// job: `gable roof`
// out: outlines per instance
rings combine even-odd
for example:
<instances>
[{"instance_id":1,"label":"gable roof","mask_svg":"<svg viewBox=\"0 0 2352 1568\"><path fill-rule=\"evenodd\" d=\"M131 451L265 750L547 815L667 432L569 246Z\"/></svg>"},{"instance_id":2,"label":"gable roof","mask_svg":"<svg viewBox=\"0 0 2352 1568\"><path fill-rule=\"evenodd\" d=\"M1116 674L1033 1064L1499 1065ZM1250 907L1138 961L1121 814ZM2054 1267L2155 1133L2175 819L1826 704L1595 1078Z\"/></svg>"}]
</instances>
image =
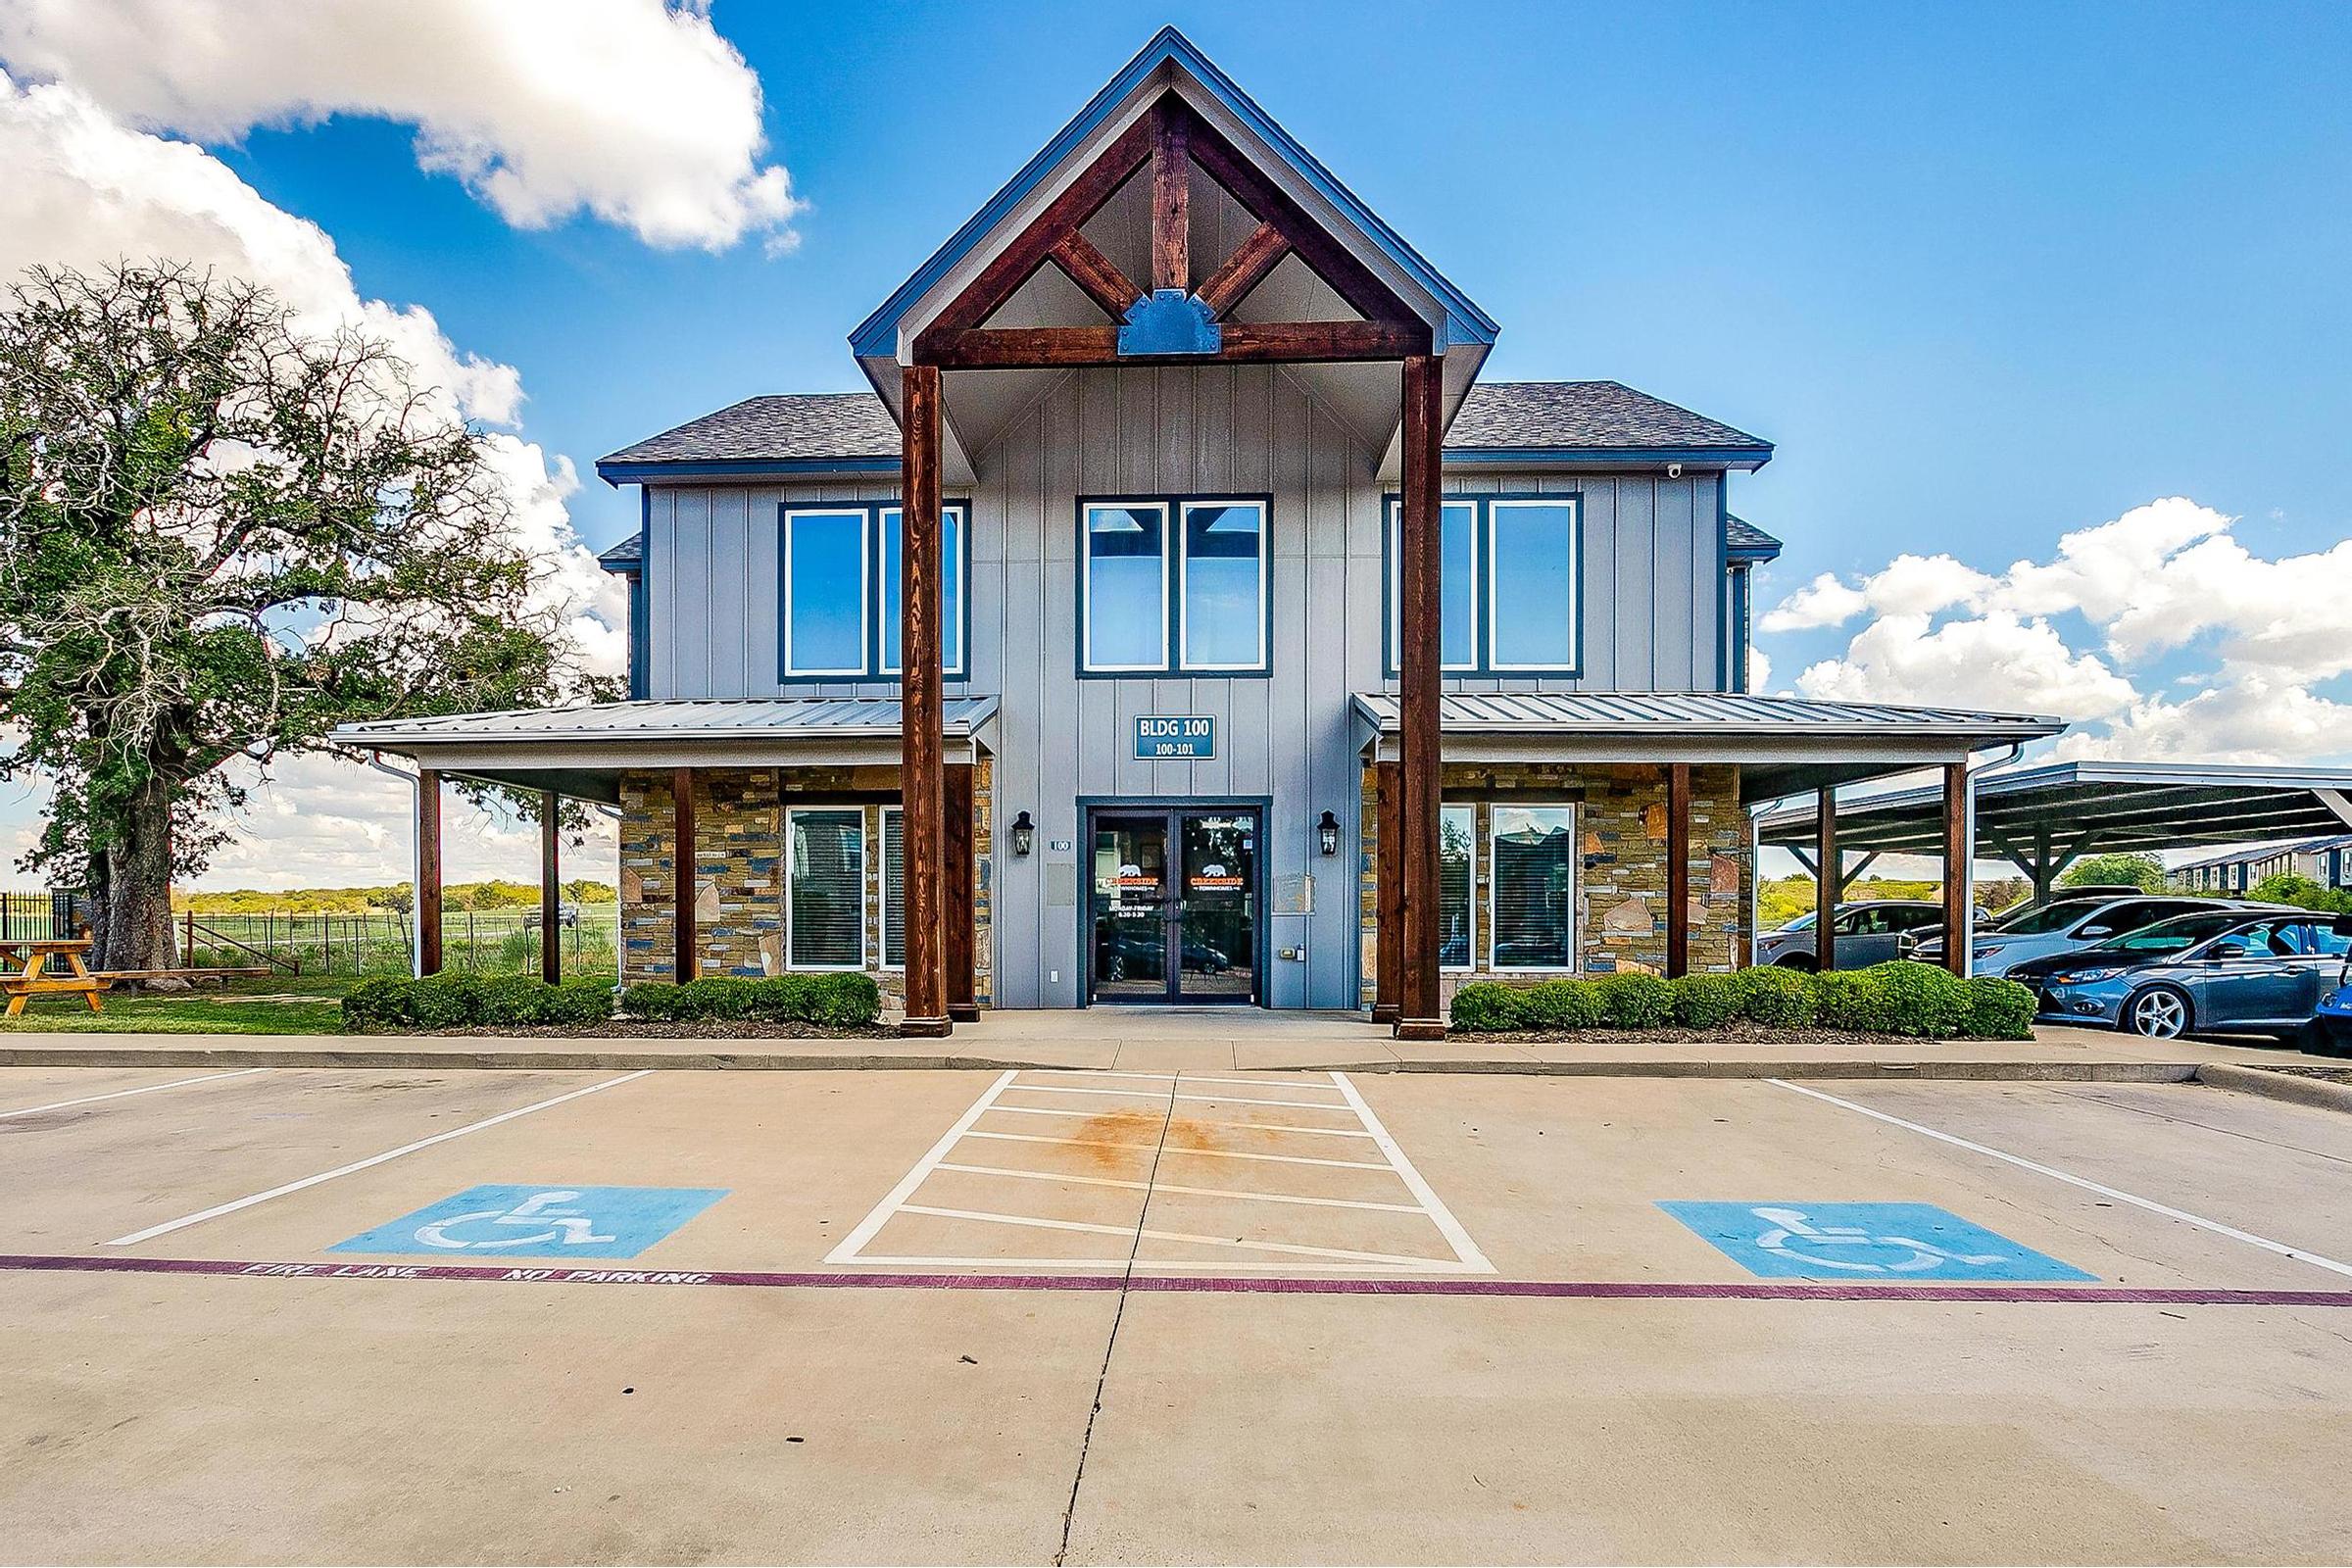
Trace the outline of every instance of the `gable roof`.
<instances>
[{"instance_id":1,"label":"gable roof","mask_svg":"<svg viewBox=\"0 0 2352 1568\"><path fill-rule=\"evenodd\" d=\"M1446 442L1447 460L1490 461L1536 455L1654 458L1671 454L1699 461L1757 463L1771 455L1770 443L1613 381L1473 383ZM596 465L599 475L615 484L651 478L781 470L896 472L901 451L900 431L890 412L873 392L764 395L744 400L611 454ZM1731 536L1735 555L1747 537L1757 551L1779 554L1779 541L1740 522Z\"/></svg>"},{"instance_id":2,"label":"gable roof","mask_svg":"<svg viewBox=\"0 0 2352 1568\"><path fill-rule=\"evenodd\" d=\"M1370 209L1174 26L1163 26L1034 157L850 335L853 353L864 362L895 357L900 321L937 282L957 265L1165 67L1185 73L1442 307L1446 317L1439 349L1449 343L1492 345L1498 331L1496 323Z\"/></svg>"},{"instance_id":3,"label":"gable roof","mask_svg":"<svg viewBox=\"0 0 2352 1568\"><path fill-rule=\"evenodd\" d=\"M1474 383L1446 436L1447 453L1481 451L1525 452L1556 448L1583 451L1619 449L1634 452L1672 450L1753 459L1769 457L1773 447L1765 440L1612 380Z\"/></svg>"}]
</instances>

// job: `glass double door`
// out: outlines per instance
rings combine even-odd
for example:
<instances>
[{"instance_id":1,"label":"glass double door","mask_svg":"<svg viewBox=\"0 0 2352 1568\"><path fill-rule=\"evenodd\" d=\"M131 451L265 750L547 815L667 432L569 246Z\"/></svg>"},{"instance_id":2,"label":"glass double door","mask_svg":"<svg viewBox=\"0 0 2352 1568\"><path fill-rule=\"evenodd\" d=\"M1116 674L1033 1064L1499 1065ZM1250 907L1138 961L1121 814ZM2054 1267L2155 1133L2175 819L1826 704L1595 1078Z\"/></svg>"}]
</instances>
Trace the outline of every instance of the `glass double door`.
<instances>
[{"instance_id":1,"label":"glass double door","mask_svg":"<svg viewBox=\"0 0 2352 1568\"><path fill-rule=\"evenodd\" d=\"M1089 1001L1097 1003L1253 1003L1258 1000L1256 955L1258 881L1254 865L1260 825L1254 808L1101 808L1091 814Z\"/></svg>"}]
</instances>

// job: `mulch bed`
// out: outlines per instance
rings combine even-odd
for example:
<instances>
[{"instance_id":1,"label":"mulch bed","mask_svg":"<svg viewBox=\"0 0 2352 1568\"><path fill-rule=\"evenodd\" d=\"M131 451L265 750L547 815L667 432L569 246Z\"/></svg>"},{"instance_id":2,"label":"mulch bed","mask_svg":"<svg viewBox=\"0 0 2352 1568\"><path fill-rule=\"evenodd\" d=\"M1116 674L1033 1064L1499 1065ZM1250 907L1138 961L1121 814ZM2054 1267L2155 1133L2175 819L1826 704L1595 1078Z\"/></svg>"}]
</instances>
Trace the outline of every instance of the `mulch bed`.
<instances>
[{"instance_id":1,"label":"mulch bed","mask_svg":"<svg viewBox=\"0 0 2352 1568\"><path fill-rule=\"evenodd\" d=\"M1870 1033L1814 1026L1775 1027L1744 1025L1737 1029L1704 1030L1673 1027L1640 1030L1598 1028L1547 1031L1455 1031L1448 1039L1461 1042L1707 1045L1841 1044L1879 1046L1928 1043L1948 1045L1984 1043L1950 1039L1928 1041L1921 1037Z\"/></svg>"},{"instance_id":2,"label":"mulch bed","mask_svg":"<svg viewBox=\"0 0 2352 1568\"><path fill-rule=\"evenodd\" d=\"M439 1030L392 1029L381 1033L477 1038L600 1039L883 1039L900 1037L897 1028L877 1025L859 1028L830 1027L805 1023L739 1020L647 1021L616 1020L593 1025L483 1026Z\"/></svg>"}]
</instances>

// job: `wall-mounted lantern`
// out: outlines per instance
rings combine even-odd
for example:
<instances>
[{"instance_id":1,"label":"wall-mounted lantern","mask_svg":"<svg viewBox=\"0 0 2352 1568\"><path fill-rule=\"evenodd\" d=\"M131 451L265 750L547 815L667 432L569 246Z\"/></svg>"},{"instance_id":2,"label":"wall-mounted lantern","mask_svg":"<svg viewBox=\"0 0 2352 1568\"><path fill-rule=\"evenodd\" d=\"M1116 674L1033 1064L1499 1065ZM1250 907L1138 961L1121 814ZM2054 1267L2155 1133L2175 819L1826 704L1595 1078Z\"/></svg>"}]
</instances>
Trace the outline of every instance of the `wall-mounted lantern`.
<instances>
[{"instance_id":1,"label":"wall-mounted lantern","mask_svg":"<svg viewBox=\"0 0 2352 1568\"><path fill-rule=\"evenodd\" d=\"M1318 842L1321 854L1327 857L1334 856L1338 853L1340 838L1340 825L1332 811L1327 809L1322 812L1317 829Z\"/></svg>"},{"instance_id":2,"label":"wall-mounted lantern","mask_svg":"<svg viewBox=\"0 0 2352 1568\"><path fill-rule=\"evenodd\" d=\"M1018 813L1009 830L1012 850L1016 857L1026 857L1031 854L1034 842L1035 827L1028 812L1023 810Z\"/></svg>"}]
</instances>

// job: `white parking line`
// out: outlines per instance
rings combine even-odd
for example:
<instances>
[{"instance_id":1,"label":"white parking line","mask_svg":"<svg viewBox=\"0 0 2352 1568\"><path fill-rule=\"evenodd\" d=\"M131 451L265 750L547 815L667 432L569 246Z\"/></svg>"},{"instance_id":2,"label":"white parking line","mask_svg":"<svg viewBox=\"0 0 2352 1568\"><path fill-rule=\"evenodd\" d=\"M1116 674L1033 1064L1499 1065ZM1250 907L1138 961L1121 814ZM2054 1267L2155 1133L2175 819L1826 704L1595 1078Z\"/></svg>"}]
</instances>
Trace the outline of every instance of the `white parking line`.
<instances>
[{"instance_id":1,"label":"white parking line","mask_svg":"<svg viewBox=\"0 0 2352 1568\"><path fill-rule=\"evenodd\" d=\"M1171 1272L1218 1268L1218 1264L1150 1258L1085 1259L867 1252L891 1220L903 1214L982 1224L1129 1238L1273 1254L1294 1260L1279 1267L1315 1271L1383 1268L1435 1272L1495 1272L1344 1073L1327 1075L1336 1102L1183 1092L1203 1082L1267 1088L1254 1079L1195 1079L1189 1075L1098 1074L1064 1068L1062 1076L1120 1077L1166 1086L1155 1093L1034 1082L1036 1070L1004 1072L825 1258L826 1263L995 1270L1074 1267ZM1154 1194L1243 1202L1419 1215L1434 1225L1451 1257L1166 1231L1137 1221L1121 1224L1020 1213L1021 1203L984 1209L915 1200L926 1182L940 1172L1038 1186L1084 1186L1143 1193L1147 1206ZM1202 1119L1202 1124L1270 1133L1353 1138L1371 1142L1382 1158L1366 1160L1203 1148L1145 1139L1117 1140L1000 1131L977 1125L990 1111L1031 1116L1091 1117L1095 1110L1005 1103L1004 1096L1024 1092L1124 1099L1140 1110L1147 1102L1273 1105L1348 1113L1355 1128ZM1186 1156L1369 1172L1396 1179L1412 1201L1393 1201L1181 1184L1160 1175ZM1151 1175L1134 1179L1004 1166L952 1157L958 1144L981 1141L1156 1154ZM1273 1085L1297 1093L1325 1092L1323 1084Z\"/></svg>"},{"instance_id":2,"label":"white parking line","mask_svg":"<svg viewBox=\"0 0 2352 1568\"><path fill-rule=\"evenodd\" d=\"M390 1160L648 1076L652 1069L640 1069L461 1127L452 1129L368 1157L147 1228L114 1240L104 1245L119 1247L130 1246L381 1164Z\"/></svg>"},{"instance_id":3,"label":"white parking line","mask_svg":"<svg viewBox=\"0 0 2352 1568\"><path fill-rule=\"evenodd\" d=\"M2171 1219L2175 1219L2240 1242L2342 1275L2352 1276L2351 1264L2272 1240L2017 1155L1878 1110L1862 1104L1780 1079L1768 1079L1768 1083L1976 1153L1982 1154Z\"/></svg>"},{"instance_id":4,"label":"white parking line","mask_svg":"<svg viewBox=\"0 0 2352 1568\"><path fill-rule=\"evenodd\" d=\"M269 1069L255 1067L212 1074L53 1102L46 1104L0 1111L0 1120L103 1102L248 1075Z\"/></svg>"}]
</instances>

